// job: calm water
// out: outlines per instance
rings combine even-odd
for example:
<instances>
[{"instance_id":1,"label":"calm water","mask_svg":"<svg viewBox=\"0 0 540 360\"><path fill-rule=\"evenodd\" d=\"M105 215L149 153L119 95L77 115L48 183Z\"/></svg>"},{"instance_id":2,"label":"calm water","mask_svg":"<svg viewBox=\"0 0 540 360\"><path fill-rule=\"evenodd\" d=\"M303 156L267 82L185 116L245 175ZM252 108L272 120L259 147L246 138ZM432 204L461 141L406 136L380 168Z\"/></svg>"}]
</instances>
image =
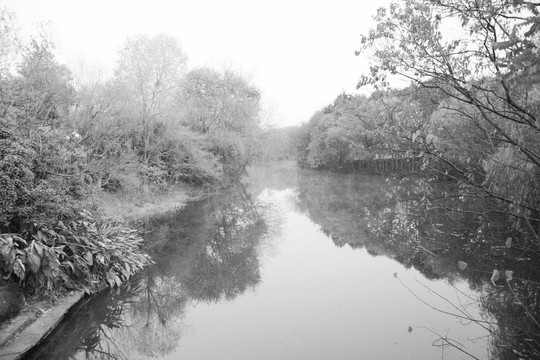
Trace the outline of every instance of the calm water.
<instances>
[{"instance_id":1,"label":"calm water","mask_svg":"<svg viewBox=\"0 0 540 360\"><path fill-rule=\"evenodd\" d=\"M481 359L492 357L492 339L484 327L496 326L496 319L485 308L486 282L474 276L464 277L457 268L457 260L478 228L466 223L467 219L445 221L435 215L431 218L413 217L400 206L388 207L384 201L387 188L384 178L300 172L291 167L253 170L245 187L232 189L189 206L178 214L148 221L148 250L156 263L127 287L84 299L29 359L375 359L470 359L469 354ZM448 244L464 249L450 253ZM487 321L479 324L468 319Z\"/></svg>"}]
</instances>

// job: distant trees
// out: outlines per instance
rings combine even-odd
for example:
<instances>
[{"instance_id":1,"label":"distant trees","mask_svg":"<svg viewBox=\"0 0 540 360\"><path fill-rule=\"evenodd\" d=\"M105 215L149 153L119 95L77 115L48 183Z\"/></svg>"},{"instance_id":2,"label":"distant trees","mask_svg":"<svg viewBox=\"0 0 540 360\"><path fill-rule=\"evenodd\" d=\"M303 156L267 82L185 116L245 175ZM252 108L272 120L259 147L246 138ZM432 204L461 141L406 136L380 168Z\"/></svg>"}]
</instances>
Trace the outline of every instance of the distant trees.
<instances>
[{"instance_id":1,"label":"distant trees","mask_svg":"<svg viewBox=\"0 0 540 360\"><path fill-rule=\"evenodd\" d=\"M256 159L262 162L266 162L286 160L296 160L298 152L297 151L300 132L299 126L287 126L289 127L277 128L269 127L263 130L261 134L256 155Z\"/></svg>"},{"instance_id":2,"label":"distant trees","mask_svg":"<svg viewBox=\"0 0 540 360\"><path fill-rule=\"evenodd\" d=\"M300 165L316 168L350 169L354 161L379 158L407 156L417 152L416 147L411 145L412 134L423 126L425 117L421 102L417 98L419 89L414 86L403 90L381 91L375 92L369 97L358 95L342 94L338 95L334 103L315 113L308 123L304 124L301 130L302 134L298 146Z\"/></svg>"},{"instance_id":3,"label":"distant trees","mask_svg":"<svg viewBox=\"0 0 540 360\"><path fill-rule=\"evenodd\" d=\"M192 130L208 138L209 149L219 160L222 165L225 174L236 176L241 173L253 158L256 148L256 140L260 134L259 118L260 108L260 92L239 75L231 71L218 72L207 68L192 69L185 77L177 94L178 104L183 107L182 123Z\"/></svg>"},{"instance_id":4,"label":"distant trees","mask_svg":"<svg viewBox=\"0 0 540 360\"><path fill-rule=\"evenodd\" d=\"M152 37L142 35L127 40L121 51L114 77L106 82L85 85L80 89L76 110L72 112L74 128L82 135L84 144L92 148L92 167L101 186L114 187L122 186L135 187L163 186L169 182L186 181L202 184L223 181L227 177L237 177L251 160L252 143L258 132L259 92L242 77L231 72L222 73L209 69L199 69L187 70L187 58L174 38L166 35L159 35Z\"/></svg>"}]
</instances>

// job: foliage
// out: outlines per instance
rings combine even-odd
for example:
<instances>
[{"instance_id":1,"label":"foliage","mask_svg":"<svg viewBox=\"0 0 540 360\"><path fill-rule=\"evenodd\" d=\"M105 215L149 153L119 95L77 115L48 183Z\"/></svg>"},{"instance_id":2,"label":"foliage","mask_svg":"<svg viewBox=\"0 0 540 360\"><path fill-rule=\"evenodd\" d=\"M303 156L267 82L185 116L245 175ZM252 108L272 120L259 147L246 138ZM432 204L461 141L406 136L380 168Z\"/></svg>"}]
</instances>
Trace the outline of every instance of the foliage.
<instances>
[{"instance_id":1,"label":"foliage","mask_svg":"<svg viewBox=\"0 0 540 360\"><path fill-rule=\"evenodd\" d=\"M178 103L183 105L184 111L182 118L182 122L194 131L207 137L209 149L221 162L225 176L235 178L242 174L256 152L258 139L260 134L259 126L260 94L258 90L242 77L232 71L226 71L222 73L206 68L191 70L183 80L179 91L177 95Z\"/></svg>"},{"instance_id":2,"label":"foliage","mask_svg":"<svg viewBox=\"0 0 540 360\"><path fill-rule=\"evenodd\" d=\"M455 0L407 0L379 10L375 17L376 27L362 37L363 51L369 51L375 60L370 75L364 77L359 85L373 84L380 87L389 85L389 76L400 75L427 89L433 89L445 96L429 122L415 134L415 139L431 157L450 166L459 185L452 193L464 196L476 196L496 211L504 211L516 220L515 226L528 233L540 245L540 220L538 208L540 182L540 130L538 123L540 98L538 89L539 71L539 4L523 1L468 2ZM448 32L447 28L459 26L462 31Z\"/></svg>"},{"instance_id":3,"label":"foliage","mask_svg":"<svg viewBox=\"0 0 540 360\"><path fill-rule=\"evenodd\" d=\"M120 53L115 72L115 81L125 100L131 106L123 110L135 121L140 137L139 153L143 163L147 165L150 160L150 147L156 131L162 122L166 120L171 110L173 96L178 86L181 76L185 70L187 59L175 38L164 34L151 37L142 35L127 39Z\"/></svg>"},{"instance_id":4,"label":"foliage","mask_svg":"<svg viewBox=\"0 0 540 360\"><path fill-rule=\"evenodd\" d=\"M22 231L28 227L32 221L40 221L58 219L71 216L73 212L74 198L81 194L79 185L82 180L77 177L75 171L82 156L72 149L52 140L45 145L35 141L26 140L5 130L1 130L0 137L0 187L0 231Z\"/></svg>"},{"instance_id":5,"label":"foliage","mask_svg":"<svg viewBox=\"0 0 540 360\"><path fill-rule=\"evenodd\" d=\"M175 38L164 34L152 36L140 35L127 39L119 54L114 76L106 81L89 81L75 85L71 71L56 59L54 42L45 36L34 37L27 45L20 42L12 22L13 14L2 8L0 14L0 227L2 247L2 270L11 281L18 281L28 292L37 291L55 292L63 288L84 288L88 293L106 285L115 286L126 280L149 261L138 249L140 239L137 233L119 225L107 224L89 214L95 207L88 197L96 191L150 192L182 181L202 186L238 179L255 153L259 131L259 91L241 76L232 72L219 73L209 69L195 70L186 75L187 58ZM203 131L197 123L197 118L206 118L212 125Z\"/></svg>"},{"instance_id":6,"label":"foliage","mask_svg":"<svg viewBox=\"0 0 540 360\"><path fill-rule=\"evenodd\" d=\"M107 286L119 286L151 261L139 249L142 239L136 231L120 225L91 223L89 218L85 220L77 220L64 224L61 220L52 226L36 224L21 237L15 234L0 234L2 274L17 279L24 288L39 292L43 291L51 293L61 288L81 288L89 293Z\"/></svg>"},{"instance_id":7,"label":"foliage","mask_svg":"<svg viewBox=\"0 0 540 360\"><path fill-rule=\"evenodd\" d=\"M259 92L243 78L232 72L220 73L210 69L194 69L184 75L186 59L175 39L165 35L150 37L141 35L127 40L121 52L114 78L105 82L89 82L79 89L76 108L70 114L71 126L81 138L81 142L88 150L87 172L100 187L113 190L134 188L140 190L147 191L152 187L162 188L170 183L185 181L201 185L218 183L240 175L256 150L255 141L259 132L258 126Z\"/></svg>"},{"instance_id":8,"label":"foliage","mask_svg":"<svg viewBox=\"0 0 540 360\"><path fill-rule=\"evenodd\" d=\"M218 161L217 157L213 155L205 138L189 129L179 126L176 127L181 131L173 132L167 132L163 134L159 142L152 151L156 153L151 157L154 159L151 164L154 169L162 170L161 181L168 183L174 183L182 181L187 182L191 182L200 185L214 183L218 182L222 175L222 166Z\"/></svg>"},{"instance_id":9,"label":"foliage","mask_svg":"<svg viewBox=\"0 0 540 360\"><path fill-rule=\"evenodd\" d=\"M300 137L299 148L299 162L301 166L316 168L345 169L350 169L355 161L371 159L410 156L418 153L418 147L413 144L412 139L413 134L424 126L423 121L427 115L425 97L418 88L412 86L403 90L379 91L374 93L369 97L345 94L340 94L332 104L317 112L313 115L309 122L303 125L304 135Z\"/></svg>"}]
</instances>

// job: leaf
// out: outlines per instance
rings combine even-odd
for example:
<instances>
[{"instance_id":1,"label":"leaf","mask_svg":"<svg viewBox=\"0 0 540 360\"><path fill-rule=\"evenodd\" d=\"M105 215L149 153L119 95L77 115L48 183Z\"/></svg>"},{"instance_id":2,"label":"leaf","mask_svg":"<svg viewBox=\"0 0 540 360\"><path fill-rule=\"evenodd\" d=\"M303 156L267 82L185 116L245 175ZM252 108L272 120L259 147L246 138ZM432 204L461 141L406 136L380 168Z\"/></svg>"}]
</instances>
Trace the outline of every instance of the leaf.
<instances>
[{"instance_id":1,"label":"leaf","mask_svg":"<svg viewBox=\"0 0 540 360\"><path fill-rule=\"evenodd\" d=\"M506 240L506 245L505 243L506 248L509 248L507 249L511 248L512 244L512 238L510 237L509 236Z\"/></svg>"},{"instance_id":2,"label":"leaf","mask_svg":"<svg viewBox=\"0 0 540 360\"><path fill-rule=\"evenodd\" d=\"M33 247L37 252L40 256L43 256L43 244L37 241L33 241L32 244Z\"/></svg>"},{"instance_id":3,"label":"leaf","mask_svg":"<svg viewBox=\"0 0 540 360\"><path fill-rule=\"evenodd\" d=\"M22 238L18 236L15 236L14 234L13 239L18 241L19 242L24 243L22 244L28 245L26 240L25 240Z\"/></svg>"},{"instance_id":4,"label":"leaf","mask_svg":"<svg viewBox=\"0 0 540 360\"><path fill-rule=\"evenodd\" d=\"M490 279L493 284L496 285L495 282L499 280L500 276L500 272L496 269L494 269L492 274L491 279Z\"/></svg>"},{"instance_id":5,"label":"leaf","mask_svg":"<svg viewBox=\"0 0 540 360\"><path fill-rule=\"evenodd\" d=\"M13 268L14 273L18 276L20 280L24 280L25 276L25 267L21 260L22 259L16 259L18 260L14 263Z\"/></svg>"},{"instance_id":6,"label":"leaf","mask_svg":"<svg viewBox=\"0 0 540 360\"><path fill-rule=\"evenodd\" d=\"M68 260L67 260L63 262L62 265L66 265L70 267L72 272L75 272L75 270L74 266L72 262Z\"/></svg>"},{"instance_id":7,"label":"leaf","mask_svg":"<svg viewBox=\"0 0 540 360\"><path fill-rule=\"evenodd\" d=\"M468 266L468 264L467 263L462 261L458 261L458 266L460 270L465 270Z\"/></svg>"},{"instance_id":8,"label":"leaf","mask_svg":"<svg viewBox=\"0 0 540 360\"><path fill-rule=\"evenodd\" d=\"M33 253L29 253L27 257L27 260L30 266L31 270L35 273L37 273L41 265L41 259L38 255Z\"/></svg>"},{"instance_id":9,"label":"leaf","mask_svg":"<svg viewBox=\"0 0 540 360\"><path fill-rule=\"evenodd\" d=\"M408 328L408 332L410 333L414 330L413 329L410 325Z\"/></svg>"},{"instance_id":10,"label":"leaf","mask_svg":"<svg viewBox=\"0 0 540 360\"><path fill-rule=\"evenodd\" d=\"M93 264L93 260L92 253L89 251L85 253L84 257L88 264L91 265Z\"/></svg>"},{"instance_id":11,"label":"leaf","mask_svg":"<svg viewBox=\"0 0 540 360\"><path fill-rule=\"evenodd\" d=\"M9 259L12 248L12 244L9 244L9 243L5 245L2 248L1 252L4 259Z\"/></svg>"},{"instance_id":12,"label":"leaf","mask_svg":"<svg viewBox=\"0 0 540 360\"><path fill-rule=\"evenodd\" d=\"M505 272L506 280L509 281L513 280L513 271L511 270L506 270Z\"/></svg>"},{"instance_id":13,"label":"leaf","mask_svg":"<svg viewBox=\"0 0 540 360\"><path fill-rule=\"evenodd\" d=\"M40 230L37 231L37 236L38 240L42 241L46 241L47 239L46 235Z\"/></svg>"}]
</instances>

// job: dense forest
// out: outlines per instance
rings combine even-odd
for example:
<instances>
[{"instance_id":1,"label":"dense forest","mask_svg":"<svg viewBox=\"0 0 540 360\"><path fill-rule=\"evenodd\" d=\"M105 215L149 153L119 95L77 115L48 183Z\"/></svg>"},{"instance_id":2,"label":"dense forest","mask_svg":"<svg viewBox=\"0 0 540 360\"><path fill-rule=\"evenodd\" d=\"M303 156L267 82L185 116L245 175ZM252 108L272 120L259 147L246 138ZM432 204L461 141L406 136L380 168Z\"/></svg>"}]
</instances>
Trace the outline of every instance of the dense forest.
<instances>
[{"instance_id":1,"label":"dense forest","mask_svg":"<svg viewBox=\"0 0 540 360\"><path fill-rule=\"evenodd\" d=\"M94 195L120 192L141 196L163 192L179 183L202 187L220 187L236 181L255 157L262 158L261 147L256 145L270 135L269 129L264 130L260 121L261 93L246 78L232 71L219 71L209 68L188 68L186 55L176 39L168 35L139 35L128 38L118 53L114 72L110 78L101 79L77 77L55 57L55 44L44 30L24 41L15 29L15 15L6 9L0 9L0 227L1 271L6 282L17 283L28 294L57 294L66 289L83 289L88 292L122 283L151 261L140 249L141 238L137 231L101 217Z\"/></svg>"}]
</instances>

